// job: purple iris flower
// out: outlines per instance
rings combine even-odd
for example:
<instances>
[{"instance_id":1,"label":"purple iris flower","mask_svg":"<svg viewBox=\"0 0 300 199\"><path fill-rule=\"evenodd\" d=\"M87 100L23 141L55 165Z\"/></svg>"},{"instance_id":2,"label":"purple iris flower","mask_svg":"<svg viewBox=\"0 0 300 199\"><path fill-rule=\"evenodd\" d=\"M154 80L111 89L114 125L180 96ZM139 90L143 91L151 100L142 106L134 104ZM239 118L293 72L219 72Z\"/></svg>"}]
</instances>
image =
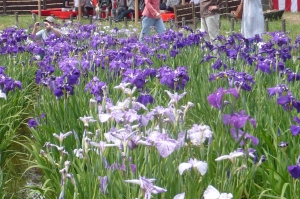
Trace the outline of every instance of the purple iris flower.
<instances>
[{"instance_id":1,"label":"purple iris flower","mask_svg":"<svg viewBox=\"0 0 300 199\"><path fill-rule=\"evenodd\" d=\"M223 66L224 69L227 69L228 67L228 65L223 62L219 57L212 65L212 68L217 70L221 70L219 69Z\"/></svg>"},{"instance_id":2,"label":"purple iris flower","mask_svg":"<svg viewBox=\"0 0 300 199\"><path fill-rule=\"evenodd\" d=\"M293 136L295 136L299 134L300 132L300 119L296 116L295 115L294 120L297 124L298 122L298 125L291 125L290 130Z\"/></svg>"},{"instance_id":3,"label":"purple iris flower","mask_svg":"<svg viewBox=\"0 0 300 199\"><path fill-rule=\"evenodd\" d=\"M123 74L123 82L128 82L135 85L138 89L143 89L144 86L146 82L146 77L143 72L142 70L138 69L126 69Z\"/></svg>"},{"instance_id":4,"label":"purple iris flower","mask_svg":"<svg viewBox=\"0 0 300 199\"><path fill-rule=\"evenodd\" d=\"M248 120L252 126L256 128L256 120L251 117L247 115L246 115L244 110L242 110L242 111L234 113L230 115L228 114L224 114L223 117L223 121L225 125L231 125L237 129L243 128Z\"/></svg>"},{"instance_id":5,"label":"purple iris flower","mask_svg":"<svg viewBox=\"0 0 300 199\"><path fill-rule=\"evenodd\" d=\"M263 60L258 60L258 62L256 68L260 69L263 72L269 74L271 73L271 69L274 68L274 62L271 61L273 60L265 59Z\"/></svg>"},{"instance_id":6,"label":"purple iris flower","mask_svg":"<svg viewBox=\"0 0 300 199\"><path fill-rule=\"evenodd\" d=\"M287 45L289 44L291 40L284 32L280 31L278 32L273 32L269 33L272 37L272 41L280 47L284 46L282 45Z\"/></svg>"},{"instance_id":7,"label":"purple iris flower","mask_svg":"<svg viewBox=\"0 0 300 199\"><path fill-rule=\"evenodd\" d=\"M222 78L223 79L227 79L230 87L232 88L234 87L238 89L240 89L240 88L246 91L251 91L252 89L252 85L256 83L255 82L253 76L244 72L238 72L233 69L229 70L228 70L220 72L216 74L211 74L209 78L210 81L214 81Z\"/></svg>"},{"instance_id":8,"label":"purple iris flower","mask_svg":"<svg viewBox=\"0 0 300 199\"><path fill-rule=\"evenodd\" d=\"M207 62L214 58L216 58L216 56L208 55L204 56L203 58L200 62L200 64L204 62Z\"/></svg>"},{"instance_id":9,"label":"purple iris flower","mask_svg":"<svg viewBox=\"0 0 300 199\"><path fill-rule=\"evenodd\" d=\"M1 67L0 78L0 90L1 90L5 93L7 94L8 92L13 90L17 87L18 88L21 90L22 90L22 83L19 81L17 81L13 79L4 73L5 67Z\"/></svg>"},{"instance_id":10,"label":"purple iris flower","mask_svg":"<svg viewBox=\"0 0 300 199\"><path fill-rule=\"evenodd\" d=\"M226 52L227 57L229 58L236 59L238 54L238 51L235 49L228 49Z\"/></svg>"},{"instance_id":11,"label":"purple iris flower","mask_svg":"<svg viewBox=\"0 0 300 199\"><path fill-rule=\"evenodd\" d=\"M102 101L103 96L107 86L104 82L102 82L97 78L99 77L94 77L85 87L84 91L87 92L89 89L90 93L91 94L92 94L96 100L98 102Z\"/></svg>"},{"instance_id":12,"label":"purple iris flower","mask_svg":"<svg viewBox=\"0 0 300 199\"><path fill-rule=\"evenodd\" d=\"M172 69L168 66L164 66L159 69L158 68L157 78L161 79L160 80L160 83L167 86L171 89L174 90L175 86L177 91L184 88L189 79L188 73L186 67L179 66L178 68L174 70Z\"/></svg>"},{"instance_id":13,"label":"purple iris flower","mask_svg":"<svg viewBox=\"0 0 300 199\"><path fill-rule=\"evenodd\" d=\"M277 100L277 103L283 107L285 111L290 111L294 108L296 109L299 114L300 110L300 101L298 101L290 94L286 95L288 96L279 96Z\"/></svg>"},{"instance_id":14,"label":"purple iris flower","mask_svg":"<svg viewBox=\"0 0 300 199\"><path fill-rule=\"evenodd\" d=\"M294 179L298 179L300 176L300 155L297 160L297 161L296 165L289 166L287 167L288 171L290 174Z\"/></svg>"},{"instance_id":15,"label":"purple iris flower","mask_svg":"<svg viewBox=\"0 0 300 199\"><path fill-rule=\"evenodd\" d=\"M38 125L38 124L35 119L31 118L33 119L29 119L28 124L29 128L34 128L35 129Z\"/></svg>"},{"instance_id":16,"label":"purple iris flower","mask_svg":"<svg viewBox=\"0 0 300 199\"><path fill-rule=\"evenodd\" d=\"M223 95L226 94L230 94L234 96L236 98L240 97L239 96L237 89L234 89L236 88L226 90L223 88L219 88L217 91L211 94L207 97L207 99L211 106L216 107L214 108L221 109L223 106Z\"/></svg>"},{"instance_id":17,"label":"purple iris flower","mask_svg":"<svg viewBox=\"0 0 300 199\"><path fill-rule=\"evenodd\" d=\"M288 92L290 93L289 89L288 88L285 84L280 84L276 85L276 87L273 87L267 88L268 94L269 92L269 97L271 97L277 94L279 94L279 96L281 96Z\"/></svg>"},{"instance_id":18,"label":"purple iris flower","mask_svg":"<svg viewBox=\"0 0 300 199\"><path fill-rule=\"evenodd\" d=\"M140 95L137 100L137 102L138 102L146 106L148 103L153 104L155 100L154 99L150 94L140 94Z\"/></svg>"},{"instance_id":19,"label":"purple iris flower","mask_svg":"<svg viewBox=\"0 0 300 199\"><path fill-rule=\"evenodd\" d=\"M242 130L231 128L233 129L230 129L231 134L233 138L234 138L236 142L240 141L239 145L242 146L244 145L244 141L246 140L250 140L253 144L255 146L257 146L259 142L258 138L255 137L246 132L240 131Z\"/></svg>"}]
</instances>

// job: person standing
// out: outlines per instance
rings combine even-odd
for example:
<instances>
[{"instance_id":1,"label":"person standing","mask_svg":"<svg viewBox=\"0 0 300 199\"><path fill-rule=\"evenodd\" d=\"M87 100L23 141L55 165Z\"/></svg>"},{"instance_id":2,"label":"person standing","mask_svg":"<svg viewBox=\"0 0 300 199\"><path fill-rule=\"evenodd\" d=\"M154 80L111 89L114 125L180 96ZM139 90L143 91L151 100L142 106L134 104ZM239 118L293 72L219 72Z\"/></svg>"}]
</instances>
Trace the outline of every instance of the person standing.
<instances>
[{"instance_id":1,"label":"person standing","mask_svg":"<svg viewBox=\"0 0 300 199\"><path fill-rule=\"evenodd\" d=\"M145 0L145 7L142 14L143 15L142 24L142 28L139 39L141 42L144 36L149 36L150 34L151 27L154 27L155 31L160 34L161 33L165 32L166 29L162 20L159 7L160 7L160 0Z\"/></svg>"},{"instance_id":2,"label":"person standing","mask_svg":"<svg viewBox=\"0 0 300 199\"><path fill-rule=\"evenodd\" d=\"M200 3L201 26L201 30L207 32L207 35L203 38L207 41L210 41L212 44L214 40L220 33L220 29L219 24L220 18L219 9L222 3L222 0L201 0Z\"/></svg>"},{"instance_id":3,"label":"person standing","mask_svg":"<svg viewBox=\"0 0 300 199\"><path fill-rule=\"evenodd\" d=\"M243 11L241 27L241 32L244 37L248 39L249 38L253 38L253 37L258 34L261 38L264 31L264 16L263 16L261 0L244 0L243 7Z\"/></svg>"}]
</instances>

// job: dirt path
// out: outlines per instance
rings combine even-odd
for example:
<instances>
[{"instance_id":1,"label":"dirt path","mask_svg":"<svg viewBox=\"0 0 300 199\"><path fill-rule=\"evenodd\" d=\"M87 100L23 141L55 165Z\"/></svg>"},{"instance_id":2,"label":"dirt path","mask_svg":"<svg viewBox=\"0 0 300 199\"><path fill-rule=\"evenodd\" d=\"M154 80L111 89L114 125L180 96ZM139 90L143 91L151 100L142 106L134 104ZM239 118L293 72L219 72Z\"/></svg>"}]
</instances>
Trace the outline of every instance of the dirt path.
<instances>
[{"instance_id":1,"label":"dirt path","mask_svg":"<svg viewBox=\"0 0 300 199\"><path fill-rule=\"evenodd\" d=\"M286 19L286 22L289 23L294 24L298 24L299 26L300 22L300 12L296 13L286 12L284 12L282 19Z\"/></svg>"}]
</instances>

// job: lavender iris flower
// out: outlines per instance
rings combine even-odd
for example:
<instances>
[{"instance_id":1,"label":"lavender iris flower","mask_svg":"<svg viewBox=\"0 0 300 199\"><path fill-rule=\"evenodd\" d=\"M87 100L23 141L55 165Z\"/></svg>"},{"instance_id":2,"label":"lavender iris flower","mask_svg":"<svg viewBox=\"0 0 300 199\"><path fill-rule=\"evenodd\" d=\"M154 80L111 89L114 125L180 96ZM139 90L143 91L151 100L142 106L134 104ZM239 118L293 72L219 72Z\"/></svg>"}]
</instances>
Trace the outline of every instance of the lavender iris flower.
<instances>
[{"instance_id":1,"label":"lavender iris flower","mask_svg":"<svg viewBox=\"0 0 300 199\"><path fill-rule=\"evenodd\" d=\"M174 152L180 145L180 143L176 140L169 138L170 137L166 134L160 133L156 131L154 131L150 133L147 139L149 141L153 142L157 149L160 155L165 158Z\"/></svg>"},{"instance_id":2,"label":"lavender iris flower","mask_svg":"<svg viewBox=\"0 0 300 199\"><path fill-rule=\"evenodd\" d=\"M236 142L240 141L239 145L242 146L244 145L244 140L251 140L251 141L255 147L256 146L257 146L259 142L258 138L255 137L246 132L246 133L238 129L231 128L233 129L230 129L231 134L233 138L234 138Z\"/></svg>"},{"instance_id":3,"label":"lavender iris flower","mask_svg":"<svg viewBox=\"0 0 300 199\"><path fill-rule=\"evenodd\" d=\"M211 94L207 97L207 99L211 106L216 107L214 108L221 109L223 106L223 95L226 94L230 94L234 96L236 98L240 97L239 96L237 89L234 89L236 88L226 90L223 88L219 88L217 91Z\"/></svg>"},{"instance_id":4,"label":"lavender iris flower","mask_svg":"<svg viewBox=\"0 0 300 199\"><path fill-rule=\"evenodd\" d=\"M290 174L294 179L298 179L300 176L300 155L297 160L297 161L296 165L292 165L287 167L288 171Z\"/></svg>"},{"instance_id":5,"label":"lavender iris flower","mask_svg":"<svg viewBox=\"0 0 300 199\"><path fill-rule=\"evenodd\" d=\"M105 194L107 189L108 181L108 177L107 176L101 177L103 176L98 176L99 183L100 185L100 189L103 194Z\"/></svg>"},{"instance_id":6,"label":"lavender iris flower","mask_svg":"<svg viewBox=\"0 0 300 199\"><path fill-rule=\"evenodd\" d=\"M151 198L151 194L156 194L164 192L168 191L167 190L157 186L154 186L153 183L156 179L148 179L141 176L139 176L139 179L129 180L125 180L125 182L130 183L136 184L140 185L140 186L143 191L145 197L143 198L145 199L149 199Z\"/></svg>"}]
</instances>

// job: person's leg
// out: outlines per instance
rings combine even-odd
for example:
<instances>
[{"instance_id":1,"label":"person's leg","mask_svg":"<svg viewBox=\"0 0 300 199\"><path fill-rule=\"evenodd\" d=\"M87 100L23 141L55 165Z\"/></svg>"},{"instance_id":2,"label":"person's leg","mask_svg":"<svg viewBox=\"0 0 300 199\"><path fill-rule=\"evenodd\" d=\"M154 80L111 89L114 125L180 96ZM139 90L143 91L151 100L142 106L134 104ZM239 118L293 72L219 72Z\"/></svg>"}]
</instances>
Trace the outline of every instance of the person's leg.
<instances>
[{"instance_id":1,"label":"person's leg","mask_svg":"<svg viewBox=\"0 0 300 199\"><path fill-rule=\"evenodd\" d=\"M206 32L206 36L204 37L205 41L210 41L209 32L208 34L208 29L206 21L207 18L201 18L201 31L205 31Z\"/></svg>"},{"instance_id":2,"label":"person's leg","mask_svg":"<svg viewBox=\"0 0 300 199\"><path fill-rule=\"evenodd\" d=\"M142 21L142 28L139 39L141 42L144 36L149 36L150 34L150 29L153 25L154 26L156 19L148 18L149 17L144 17Z\"/></svg>"},{"instance_id":3,"label":"person's leg","mask_svg":"<svg viewBox=\"0 0 300 199\"><path fill-rule=\"evenodd\" d=\"M163 19L156 19L154 25L154 27L155 31L159 34L165 32L166 30L165 26L162 20Z\"/></svg>"},{"instance_id":4,"label":"person's leg","mask_svg":"<svg viewBox=\"0 0 300 199\"><path fill-rule=\"evenodd\" d=\"M126 10L122 12L117 18L117 20L123 20L125 16L126 17L131 11L132 13L132 10Z\"/></svg>"},{"instance_id":5,"label":"person's leg","mask_svg":"<svg viewBox=\"0 0 300 199\"><path fill-rule=\"evenodd\" d=\"M108 19L110 10L108 9L110 8L106 8L105 13L106 13L106 17L104 18Z\"/></svg>"},{"instance_id":6,"label":"person's leg","mask_svg":"<svg viewBox=\"0 0 300 199\"><path fill-rule=\"evenodd\" d=\"M208 29L208 33L211 43L215 43L212 41L220 34L220 30L219 23L220 16L219 14L215 14L217 15L210 16L206 18L207 27Z\"/></svg>"},{"instance_id":7,"label":"person's leg","mask_svg":"<svg viewBox=\"0 0 300 199\"><path fill-rule=\"evenodd\" d=\"M166 10L166 3L162 3L161 5L160 3L160 10Z\"/></svg>"}]
</instances>

